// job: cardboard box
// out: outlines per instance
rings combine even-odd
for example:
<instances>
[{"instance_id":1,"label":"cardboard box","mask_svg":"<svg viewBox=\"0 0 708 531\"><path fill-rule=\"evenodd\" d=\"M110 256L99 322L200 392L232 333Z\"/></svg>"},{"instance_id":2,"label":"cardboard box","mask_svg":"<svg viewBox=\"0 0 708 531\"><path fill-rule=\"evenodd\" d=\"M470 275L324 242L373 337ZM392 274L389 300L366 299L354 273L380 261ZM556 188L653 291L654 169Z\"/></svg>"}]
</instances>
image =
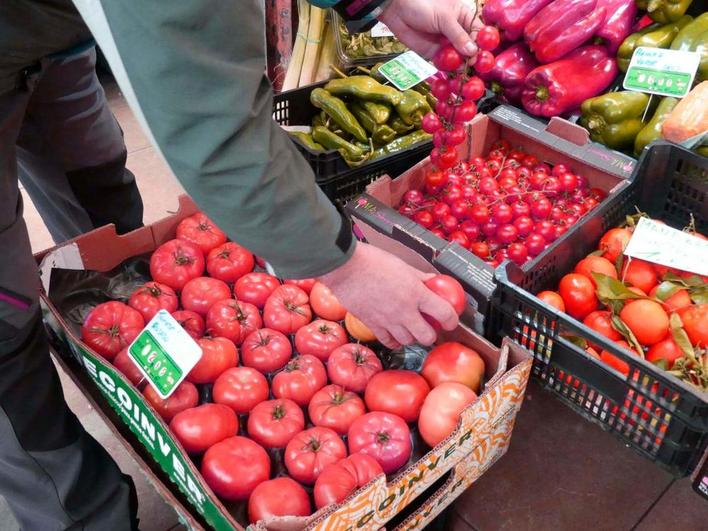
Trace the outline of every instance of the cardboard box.
<instances>
[{"instance_id":1,"label":"cardboard box","mask_svg":"<svg viewBox=\"0 0 708 531\"><path fill-rule=\"evenodd\" d=\"M305 529L319 530L380 528L464 459L468 466L474 466L477 476L506 451L516 415L521 406L531 367L530 357L523 349L506 340L500 350L465 328L461 327L445 335L445 339L460 341L476 349L485 360L487 368L487 383L480 398L463 411L459 427L449 438L387 482L383 475L356 492L341 505L325 508L309 518L288 518L268 523L267 529ZM108 363L81 342L44 293L42 304L52 343L61 363L95 404L98 411L113 425L115 434L132 454L138 454L147 467L145 473L191 527L221 530L244 529L206 484L198 470L151 406L144 401L140 392ZM123 236L117 236L113 227L103 227L37 256L46 292L52 267L108 271L129 257L148 252L173 237L179 220L195 212L195 205L186 198L181 198L179 211L166 219ZM404 259L415 260L415 253L404 247L401 252ZM419 257L426 270L433 270L428 262ZM266 529L262 522L252 529Z\"/></svg>"},{"instance_id":2,"label":"cardboard box","mask_svg":"<svg viewBox=\"0 0 708 531\"><path fill-rule=\"evenodd\" d=\"M629 184L636 163L633 159L590 142L588 133L585 129L560 118L552 118L548 124L535 119L512 107L501 105L486 115L477 115L468 127L468 142L457 150L463 160L486 154L497 139L504 138L545 162L553 164L564 163L587 178L592 187L597 187L608 193L608 198L617 194ZM447 242L398 212L397 207L404 193L410 189L423 187L426 175L432 163L427 158L394 180L385 175L371 183L364 194L347 203L347 209L368 240L375 239L373 232L379 232L417 250L441 272L454 276L463 283L477 312L474 328L482 332L480 321L489 311L489 302L496 288L493 268L459 244ZM558 244L562 238L555 241L550 248L522 267L524 271L533 270L540 258Z\"/></svg>"}]
</instances>

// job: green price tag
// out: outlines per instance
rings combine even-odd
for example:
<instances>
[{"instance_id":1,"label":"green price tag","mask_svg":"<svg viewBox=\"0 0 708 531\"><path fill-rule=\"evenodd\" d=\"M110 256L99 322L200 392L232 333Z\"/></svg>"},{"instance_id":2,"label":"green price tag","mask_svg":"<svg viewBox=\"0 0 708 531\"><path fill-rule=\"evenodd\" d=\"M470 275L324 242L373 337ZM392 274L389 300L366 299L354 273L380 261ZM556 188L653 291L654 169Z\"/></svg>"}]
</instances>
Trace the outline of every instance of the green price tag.
<instances>
[{"instance_id":1,"label":"green price tag","mask_svg":"<svg viewBox=\"0 0 708 531\"><path fill-rule=\"evenodd\" d=\"M200 347L167 311L161 309L146 327L136 338L128 349L129 356L163 400L168 398L200 359L202 354Z\"/></svg>"},{"instance_id":2,"label":"green price tag","mask_svg":"<svg viewBox=\"0 0 708 531\"><path fill-rule=\"evenodd\" d=\"M436 68L413 51L408 51L385 63L380 67L379 72L397 88L403 91L412 87L431 76L437 72Z\"/></svg>"},{"instance_id":3,"label":"green price tag","mask_svg":"<svg viewBox=\"0 0 708 531\"><path fill-rule=\"evenodd\" d=\"M690 91L700 60L700 53L643 47L639 47L634 52L623 83L625 89L678 98L684 97Z\"/></svg>"}]
</instances>

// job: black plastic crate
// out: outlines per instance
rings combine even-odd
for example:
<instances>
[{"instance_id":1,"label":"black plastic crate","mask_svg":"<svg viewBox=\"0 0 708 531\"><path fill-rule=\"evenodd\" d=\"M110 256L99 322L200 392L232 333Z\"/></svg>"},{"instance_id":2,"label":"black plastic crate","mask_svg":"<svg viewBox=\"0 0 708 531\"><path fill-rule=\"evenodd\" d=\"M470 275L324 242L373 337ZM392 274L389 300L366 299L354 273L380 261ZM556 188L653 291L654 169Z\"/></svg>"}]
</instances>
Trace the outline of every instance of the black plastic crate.
<instances>
[{"instance_id":1,"label":"black plastic crate","mask_svg":"<svg viewBox=\"0 0 708 531\"><path fill-rule=\"evenodd\" d=\"M704 232L708 229L708 159L663 140L644 152L636 171L633 183L612 201L595 210L551 253L544 256L543 262L530 275L509 263L498 268L495 275L500 287L494 297L488 331L495 340L508 335L534 354L533 374L549 390L584 417L615 433L629 445L678 476L688 475L697 464L708 445L708 395L648 362L621 349L580 322L540 301L533 294L545 289L555 290L561 277L572 270L577 262L596 249L598 240L606 230L622 223L626 215L636 213L636 208L675 227L685 227L693 214L697 230ZM573 341L574 336L599 346L625 361L630 367L627 377L595 359Z\"/></svg>"}]
</instances>

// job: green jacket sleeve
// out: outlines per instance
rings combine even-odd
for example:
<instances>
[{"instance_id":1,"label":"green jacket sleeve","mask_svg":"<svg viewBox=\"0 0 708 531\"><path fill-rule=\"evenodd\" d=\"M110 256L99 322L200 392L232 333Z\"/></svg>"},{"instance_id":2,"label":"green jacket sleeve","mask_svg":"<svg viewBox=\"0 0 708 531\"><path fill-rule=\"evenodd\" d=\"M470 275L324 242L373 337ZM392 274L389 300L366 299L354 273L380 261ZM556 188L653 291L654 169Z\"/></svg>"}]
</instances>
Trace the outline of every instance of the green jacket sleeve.
<instances>
[{"instance_id":1,"label":"green jacket sleeve","mask_svg":"<svg viewBox=\"0 0 708 531\"><path fill-rule=\"evenodd\" d=\"M154 0L75 0L101 46L105 48L114 71L124 71L126 79L118 79L124 91L131 91L154 141L176 176L196 202L231 238L267 260L281 276L297 278L321 275L343 264L351 255L354 245L348 225L315 184L313 172L285 133L272 119L272 89L265 75L264 9L262 0L183 0L167 3ZM110 49L114 46L119 58L111 62Z\"/></svg>"}]
</instances>

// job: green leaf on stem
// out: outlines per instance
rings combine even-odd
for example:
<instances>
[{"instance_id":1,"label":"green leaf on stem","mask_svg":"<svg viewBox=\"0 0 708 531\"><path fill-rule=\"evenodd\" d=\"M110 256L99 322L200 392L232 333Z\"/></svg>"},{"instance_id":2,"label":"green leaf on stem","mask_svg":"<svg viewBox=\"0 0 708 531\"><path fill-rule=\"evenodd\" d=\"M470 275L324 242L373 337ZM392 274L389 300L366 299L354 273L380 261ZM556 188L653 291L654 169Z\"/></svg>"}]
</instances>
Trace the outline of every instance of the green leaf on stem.
<instances>
[{"instance_id":1,"label":"green leaf on stem","mask_svg":"<svg viewBox=\"0 0 708 531\"><path fill-rule=\"evenodd\" d=\"M633 333L621 319L617 314L613 314L611 318L612 326L624 337L635 352L643 359L645 358L643 348Z\"/></svg>"},{"instance_id":2,"label":"green leaf on stem","mask_svg":"<svg viewBox=\"0 0 708 531\"><path fill-rule=\"evenodd\" d=\"M672 313L669 324L671 333L674 340L684 354L686 358L694 360L696 359L694 349L687 334L684 329L682 321L680 317L677 313Z\"/></svg>"}]
</instances>

